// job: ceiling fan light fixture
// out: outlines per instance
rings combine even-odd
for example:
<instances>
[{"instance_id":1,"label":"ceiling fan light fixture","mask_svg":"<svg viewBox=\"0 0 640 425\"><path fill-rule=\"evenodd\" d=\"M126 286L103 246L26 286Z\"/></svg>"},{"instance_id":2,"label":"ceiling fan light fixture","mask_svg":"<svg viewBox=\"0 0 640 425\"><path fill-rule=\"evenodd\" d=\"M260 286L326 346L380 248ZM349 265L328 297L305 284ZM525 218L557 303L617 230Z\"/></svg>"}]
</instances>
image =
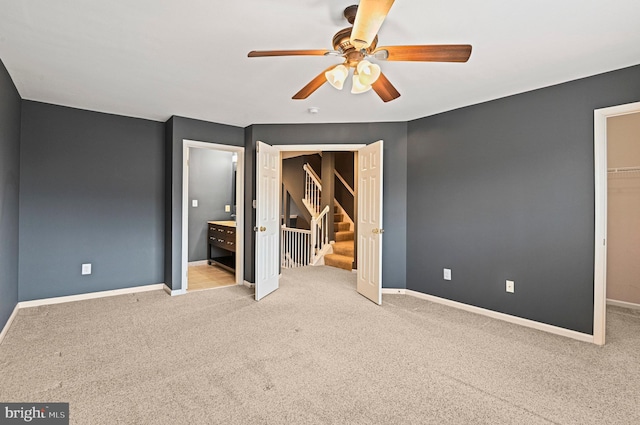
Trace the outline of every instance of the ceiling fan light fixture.
<instances>
[{"instance_id":1,"label":"ceiling fan light fixture","mask_svg":"<svg viewBox=\"0 0 640 425\"><path fill-rule=\"evenodd\" d=\"M381 73L381 69L377 64L373 64L367 60L363 60L358 63L357 68L357 72L360 83L364 85L371 85L376 82L379 77Z\"/></svg>"},{"instance_id":2,"label":"ceiling fan light fixture","mask_svg":"<svg viewBox=\"0 0 640 425\"><path fill-rule=\"evenodd\" d=\"M344 65L339 65L328 71L324 74L328 82L335 88L339 90L342 90L345 81L349 73L349 69Z\"/></svg>"},{"instance_id":3,"label":"ceiling fan light fixture","mask_svg":"<svg viewBox=\"0 0 640 425\"><path fill-rule=\"evenodd\" d=\"M351 93L354 94L359 94L364 93L370 90L371 90L372 86L369 84L363 84L360 78L359 79L359 75L355 74L353 77L352 84L352 88Z\"/></svg>"}]
</instances>

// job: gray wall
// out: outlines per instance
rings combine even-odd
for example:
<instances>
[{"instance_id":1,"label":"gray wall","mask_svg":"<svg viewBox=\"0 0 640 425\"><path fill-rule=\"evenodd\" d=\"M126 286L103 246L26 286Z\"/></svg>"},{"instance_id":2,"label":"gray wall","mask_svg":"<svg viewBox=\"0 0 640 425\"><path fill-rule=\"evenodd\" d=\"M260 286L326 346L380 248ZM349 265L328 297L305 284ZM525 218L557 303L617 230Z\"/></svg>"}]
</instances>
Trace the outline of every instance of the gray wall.
<instances>
[{"instance_id":1,"label":"gray wall","mask_svg":"<svg viewBox=\"0 0 640 425\"><path fill-rule=\"evenodd\" d=\"M181 262L182 252L182 185L183 139L235 146L243 146L244 129L237 127L174 116L165 124L165 200L164 281L167 286L175 290L180 289L182 270ZM248 216L245 220L249 220Z\"/></svg>"},{"instance_id":2,"label":"gray wall","mask_svg":"<svg viewBox=\"0 0 640 425\"><path fill-rule=\"evenodd\" d=\"M407 288L413 290L589 334L593 331L594 203L594 172L593 121L594 109L640 100L640 66L629 68L457 110L410 122L408 127L407 266ZM505 279L515 280L515 294L505 293ZM452 282L443 281L444 267L452 269Z\"/></svg>"},{"instance_id":3,"label":"gray wall","mask_svg":"<svg viewBox=\"0 0 640 425\"><path fill-rule=\"evenodd\" d=\"M99 113L23 100L22 119L20 179L19 297L20 301L161 283L163 279L163 139L163 123ZM81 263L93 263L93 274L81 276Z\"/></svg>"},{"instance_id":4,"label":"gray wall","mask_svg":"<svg viewBox=\"0 0 640 425\"><path fill-rule=\"evenodd\" d=\"M355 188L354 181L355 176L354 161L354 152L335 152L335 166L336 170L348 184L351 189ZM335 181L335 197L350 218L355 221L354 219L355 215L355 197L341 181L340 181L336 175L334 179Z\"/></svg>"},{"instance_id":5,"label":"gray wall","mask_svg":"<svg viewBox=\"0 0 640 425\"><path fill-rule=\"evenodd\" d=\"M231 216L232 212L225 212L225 205L230 205L233 212L233 200L232 179L233 171L232 152L195 148L190 148L189 161L189 221L188 225L189 233L188 238L189 246L188 261L199 261L207 259L208 233L207 221L214 220L234 220ZM198 207L193 207L191 202L198 199ZM226 255L225 251L219 248L219 255Z\"/></svg>"},{"instance_id":6,"label":"gray wall","mask_svg":"<svg viewBox=\"0 0 640 425\"><path fill-rule=\"evenodd\" d=\"M310 156L305 155L286 159L282 161L281 177L284 188L288 191L291 196L291 205L295 205L295 211L299 212L299 216L296 227L310 229L311 215L304 205L303 201L305 189L305 174L303 167Z\"/></svg>"},{"instance_id":7,"label":"gray wall","mask_svg":"<svg viewBox=\"0 0 640 425\"><path fill-rule=\"evenodd\" d=\"M245 136L245 150L247 169L245 175L247 187L251 183L245 193L245 204L247 209L245 230L246 234L245 245L248 249L245 258L245 279L254 283L254 256L255 238L252 230L255 223L255 211L250 205L255 196L255 152L256 141L261 141L273 145L306 144L368 144L383 139L384 143L383 217L385 230L383 246L383 287L388 288L405 288L406 280L406 230L407 175L406 169L407 157L407 123L352 123L350 124L325 124L255 125L248 127Z\"/></svg>"},{"instance_id":8,"label":"gray wall","mask_svg":"<svg viewBox=\"0 0 640 425\"><path fill-rule=\"evenodd\" d=\"M21 99L3 63L0 60L0 330L4 327L18 301L18 268L19 180Z\"/></svg>"}]
</instances>

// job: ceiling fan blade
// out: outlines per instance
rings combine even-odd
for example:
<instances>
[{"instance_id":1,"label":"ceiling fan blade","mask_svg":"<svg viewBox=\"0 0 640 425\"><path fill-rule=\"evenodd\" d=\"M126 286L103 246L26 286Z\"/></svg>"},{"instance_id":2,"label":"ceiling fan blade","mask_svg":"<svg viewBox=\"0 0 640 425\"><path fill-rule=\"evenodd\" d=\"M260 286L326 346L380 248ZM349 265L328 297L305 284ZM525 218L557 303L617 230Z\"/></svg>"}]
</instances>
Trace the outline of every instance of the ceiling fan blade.
<instances>
[{"instance_id":1,"label":"ceiling fan blade","mask_svg":"<svg viewBox=\"0 0 640 425\"><path fill-rule=\"evenodd\" d=\"M248 57L262 57L285 56L323 56L331 51L326 50L282 50L260 51L253 51L249 52Z\"/></svg>"},{"instance_id":2,"label":"ceiling fan blade","mask_svg":"<svg viewBox=\"0 0 640 425\"><path fill-rule=\"evenodd\" d=\"M389 61L419 61L442 62L465 62L469 59L472 49L472 45L416 45L412 46L391 46L378 48L373 54L374 57Z\"/></svg>"},{"instance_id":3,"label":"ceiling fan blade","mask_svg":"<svg viewBox=\"0 0 640 425\"><path fill-rule=\"evenodd\" d=\"M379 77L372 85L373 89L385 103L400 97L400 94L382 72Z\"/></svg>"},{"instance_id":4,"label":"ceiling fan blade","mask_svg":"<svg viewBox=\"0 0 640 425\"><path fill-rule=\"evenodd\" d=\"M300 100L307 98L327 81L325 73L340 65L333 65L323 71L291 98L293 99Z\"/></svg>"},{"instance_id":5,"label":"ceiling fan blade","mask_svg":"<svg viewBox=\"0 0 640 425\"><path fill-rule=\"evenodd\" d=\"M395 0L361 0L358 7L350 39L351 44L357 49L364 49L371 45Z\"/></svg>"}]
</instances>

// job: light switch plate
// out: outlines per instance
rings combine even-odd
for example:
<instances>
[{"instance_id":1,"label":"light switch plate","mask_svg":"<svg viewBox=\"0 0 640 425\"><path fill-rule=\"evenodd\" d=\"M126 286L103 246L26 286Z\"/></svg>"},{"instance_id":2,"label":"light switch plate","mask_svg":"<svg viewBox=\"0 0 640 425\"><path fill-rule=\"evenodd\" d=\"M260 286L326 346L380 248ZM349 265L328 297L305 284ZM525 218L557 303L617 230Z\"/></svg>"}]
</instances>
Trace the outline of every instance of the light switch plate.
<instances>
[{"instance_id":1,"label":"light switch plate","mask_svg":"<svg viewBox=\"0 0 640 425\"><path fill-rule=\"evenodd\" d=\"M443 276L444 280L450 281L451 279L451 269L444 268L443 271Z\"/></svg>"},{"instance_id":2,"label":"light switch plate","mask_svg":"<svg viewBox=\"0 0 640 425\"><path fill-rule=\"evenodd\" d=\"M81 274L84 275L90 275L92 272L92 264L90 263L85 263L87 264L82 264Z\"/></svg>"},{"instance_id":3,"label":"light switch plate","mask_svg":"<svg viewBox=\"0 0 640 425\"><path fill-rule=\"evenodd\" d=\"M192 199L192 207L198 207L198 200L194 199L193 201Z\"/></svg>"},{"instance_id":4,"label":"light switch plate","mask_svg":"<svg viewBox=\"0 0 640 425\"><path fill-rule=\"evenodd\" d=\"M225 205L225 212L230 212L231 210L231 206L229 205Z\"/></svg>"}]
</instances>

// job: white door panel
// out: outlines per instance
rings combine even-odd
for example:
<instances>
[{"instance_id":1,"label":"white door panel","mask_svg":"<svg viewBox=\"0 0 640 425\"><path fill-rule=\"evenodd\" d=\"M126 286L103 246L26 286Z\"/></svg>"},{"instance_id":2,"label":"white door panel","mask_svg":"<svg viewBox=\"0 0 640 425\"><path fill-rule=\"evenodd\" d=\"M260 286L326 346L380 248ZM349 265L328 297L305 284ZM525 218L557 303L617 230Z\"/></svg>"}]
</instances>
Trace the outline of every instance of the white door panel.
<instances>
[{"instance_id":1,"label":"white door panel","mask_svg":"<svg viewBox=\"0 0 640 425\"><path fill-rule=\"evenodd\" d=\"M259 300L279 288L279 207L279 194L278 189L280 173L279 169L280 161L279 151L271 146L262 142L257 142L257 168L256 221L256 268L255 299Z\"/></svg>"},{"instance_id":2,"label":"white door panel","mask_svg":"<svg viewBox=\"0 0 640 425\"><path fill-rule=\"evenodd\" d=\"M379 141L358 150L358 226L357 231L358 247L357 291L370 300L380 305L382 301L382 237L383 233L382 212L382 178L383 156L383 142Z\"/></svg>"}]
</instances>

